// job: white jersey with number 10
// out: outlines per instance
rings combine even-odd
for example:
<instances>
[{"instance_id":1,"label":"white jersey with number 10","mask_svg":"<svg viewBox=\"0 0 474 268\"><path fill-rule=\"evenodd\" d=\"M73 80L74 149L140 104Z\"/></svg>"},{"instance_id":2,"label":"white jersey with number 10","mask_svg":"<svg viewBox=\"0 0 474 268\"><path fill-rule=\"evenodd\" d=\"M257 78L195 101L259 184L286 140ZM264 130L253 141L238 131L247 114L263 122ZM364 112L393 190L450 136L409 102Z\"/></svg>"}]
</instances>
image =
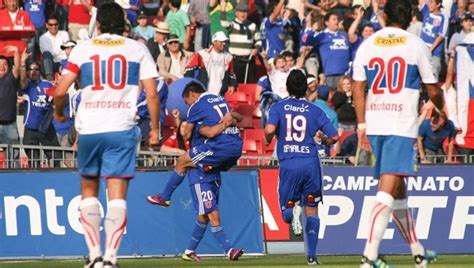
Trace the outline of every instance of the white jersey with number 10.
<instances>
[{"instance_id":1,"label":"white jersey with number 10","mask_svg":"<svg viewBox=\"0 0 474 268\"><path fill-rule=\"evenodd\" d=\"M377 32L360 45L354 61L354 71L353 78L357 81L367 81L368 91L366 106L366 122L368 135L392 135L415 138L417 137L418 127L417 123L418 113L419 91L422 83L431 84L437 82L433 74L431 62L431 54L429 50L420 38L399 28L386 27Z\"/></svg>"},{"instance_id":2,"label":"white jersey with number 10","mask_svg":"<svg viewBox=\"0 0 474 268\"><path fill-rule=\"evenodd\" d=\"M139 93L139 81L146 79L158 77L156 65L145 45L118 35L103 34L76 46L72 51L63 74L73 72L79 75L82 89L81 98L75 122L76 128L80 134L90 134L128 130L134 126L137 109L136 104Z\"/></svg>"}]
</instances>

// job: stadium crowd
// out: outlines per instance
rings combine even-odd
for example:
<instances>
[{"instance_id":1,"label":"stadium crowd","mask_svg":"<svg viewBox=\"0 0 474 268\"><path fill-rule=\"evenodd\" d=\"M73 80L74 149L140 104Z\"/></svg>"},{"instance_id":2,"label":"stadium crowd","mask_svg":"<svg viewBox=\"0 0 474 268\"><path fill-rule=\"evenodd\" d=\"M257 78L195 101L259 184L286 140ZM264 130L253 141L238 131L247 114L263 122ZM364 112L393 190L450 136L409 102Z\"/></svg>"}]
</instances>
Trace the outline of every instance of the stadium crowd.
<instances>
[{"instance_id":1,"label":"stadium crowd","mask_svg":"<svg viewBox=\"0 0 474 268\"><path fill-rule=\"evenodd\" d=\"M355 112L352 97L352 62L361 43L371 35L385 26L384 7L387 0L198 0L114 0L123 8L128 24L123 35L146 44L159 69L160 80L157 87L164 111L168 86L183 77L196 78L206 85L209 92L225 96L233 108L245 117L240 124L244 138L250 140L257 137L245 133L246 129L262 129L267 119L270 106L288 96L286 82L289 72L296 68L304 69L308 77L307 98L324 111L341 137L338 143L330 147L321 146L320 155L348 157L351 164L367 164L372 161L371 153L358 147ZM80 98L80 80L69 89L65 114L71 119L61 123L52 118L52 93L71 52L77 44L94 37L97 7L113 0L49 0L1 0L0 5L0 144L16 144L70 147L74 145L74 108ZM447 154L446 162L453 163L461 161L453 155L474 155L473 107L469 102L472 97L472 84L461 79L460 72L473 72L472 56L474 0L413 0L412 22L408 31L421 37L431 51L433 70L444 90L446 108L439 118L429 118L434 105L428 99L425 88L421 90L418 148L421 163L433 163L436 155ZM181 152L187 147L179 137L178 123L173 123L173 117L179 117L174 113L163 114L161 119L164 150ZM138 120L145 142L149 118L144 105ZM273 149L249 149L244 141L244 156L247 152L259 155L272 154ZM24 117L24 130L20 136L16 122L18 105ZM469 53L459 56L457 50L459 46L468 47ZM367 107L367 109L398 109L388 107ZM29 34L11 34L27 30ZM29 159L38 157L30 153Z\"/></svg>"}]
</instances>

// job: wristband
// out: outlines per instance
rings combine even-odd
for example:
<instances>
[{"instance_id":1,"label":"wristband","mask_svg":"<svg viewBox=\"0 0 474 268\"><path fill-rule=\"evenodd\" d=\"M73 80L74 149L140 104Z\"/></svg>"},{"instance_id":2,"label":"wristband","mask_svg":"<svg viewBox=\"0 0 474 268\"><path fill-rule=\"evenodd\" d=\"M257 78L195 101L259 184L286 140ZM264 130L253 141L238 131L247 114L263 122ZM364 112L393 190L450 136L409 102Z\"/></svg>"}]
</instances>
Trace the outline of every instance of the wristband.
<instances>
[{"instance_id":1,"label":"wristband","mask_svg":"<svg viewBox=\"0 0 474 268\"><path fill-rule=\"evenodd\" d=\"M366 123L358 123L357 126L358 129L362 130L366 129Z\"/></svg>"}]
</instances>

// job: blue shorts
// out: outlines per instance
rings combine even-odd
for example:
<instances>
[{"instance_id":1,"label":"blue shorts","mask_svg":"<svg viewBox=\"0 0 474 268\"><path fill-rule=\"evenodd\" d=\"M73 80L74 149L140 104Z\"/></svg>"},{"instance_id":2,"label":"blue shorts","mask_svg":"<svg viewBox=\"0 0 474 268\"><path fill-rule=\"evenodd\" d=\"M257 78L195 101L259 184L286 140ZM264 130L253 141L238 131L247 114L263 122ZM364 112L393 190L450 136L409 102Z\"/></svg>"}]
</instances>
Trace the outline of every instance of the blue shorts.
<instances>
[{"instance_id":1,"label":"blue shorts","mask_svg":"<svg viewBox=\"0 0 474 268\"><path fill-rule=\"evenodd\" d=\"M195 210L199 214L197 215L202 215L207 214L213 211L218 209L218 202L219 194L220 180L214 180L216 181L205 182L193 184L190 185L191 194Z\"/></svg>"},{"instance_id":2,"label":"blue shorts","mask_svg":"<svg viewBox=\"0 0 474 268\"><path fill-rule=\"evenodd\" d=\"M219 144L211 141L207 141L209 142L197 146L190 149L189 155L195 165L200 169L206 171L210 167L213 169L217 169L220 171L225 171L229 169L236 164L242 153L242 148L236 145L232 146L228 144Z\"/></svg>"},{"instance_id":3,"label":"blue shorts","mask_svg":"<svg viewBox=\"0 0 474 268\"><path fill-rule=\"evenodd\" d=\"M288 208L292 208L295 202L300 201L300 206L305 206L316 207L322 199L322 174L319 159L315 158L294 158L292 159L287 159L281 162L280 161L279 183L278 188L280 207L282 211Z\"/></svg>"},{"instance_id":4,"label":"blue shorts","mask_svg":"<svg viewBox=\"0 0 474 268\"><path fill-rule=\"evenodd\" d=\"M379 179L382 174L393 174L403 176L413 176L417 170L417 141L415 138L411 138L398 136L391 136L369 135L368 138L370 142L376 161L374 169L374 178Z\"/></svg>"},{"instance_id":5,"label":"blue shorts","mask_svg":"<svg viewBox=\"0 0 474 268\"><path fill-rule=\"evenodd\" d=\"M79 135L78 144L78 161L79 173L84 177L97 177L130 179L134 177L136 162L136 152L137 140L140 135L138 128L135 127L130 130L95 134L85 134Z\"/></svg>"}]
</instances>

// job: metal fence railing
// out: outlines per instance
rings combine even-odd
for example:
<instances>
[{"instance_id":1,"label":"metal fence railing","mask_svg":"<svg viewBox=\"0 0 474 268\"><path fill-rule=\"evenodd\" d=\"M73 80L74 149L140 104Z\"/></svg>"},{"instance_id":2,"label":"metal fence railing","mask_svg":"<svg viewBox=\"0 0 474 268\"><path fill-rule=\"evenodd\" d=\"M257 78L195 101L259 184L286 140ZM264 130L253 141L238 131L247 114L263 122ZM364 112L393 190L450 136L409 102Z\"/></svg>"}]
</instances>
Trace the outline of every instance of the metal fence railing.
<instances>
[{"instance_id":1,"label":"metal fence railing","mask_svg":"<svg viewBox=\"0 0 474 268\"><path fill-rule=\"evenodd\" d=\"M0 144L0 169L38 169L51 168L55 169L70 168L77 168L77 154L72 148L64 147L41 146L23 145L12 145ZM137 168L144 169L170 169L174 167L179 156L177 153L173 153L150 151L137 151ZM243 156L237 161L237 166L242 167L278 167L278 160L271 156ZM345 165L349 166L352 165L348 157L325 157L321 159L322 165ZM474 155L469 156L465 155L454 155L455 163L463 163L474 164ZM432 164L444 164L448 158L444 155L437 155L430 158Z\"/></svg>"}]
</instances>

